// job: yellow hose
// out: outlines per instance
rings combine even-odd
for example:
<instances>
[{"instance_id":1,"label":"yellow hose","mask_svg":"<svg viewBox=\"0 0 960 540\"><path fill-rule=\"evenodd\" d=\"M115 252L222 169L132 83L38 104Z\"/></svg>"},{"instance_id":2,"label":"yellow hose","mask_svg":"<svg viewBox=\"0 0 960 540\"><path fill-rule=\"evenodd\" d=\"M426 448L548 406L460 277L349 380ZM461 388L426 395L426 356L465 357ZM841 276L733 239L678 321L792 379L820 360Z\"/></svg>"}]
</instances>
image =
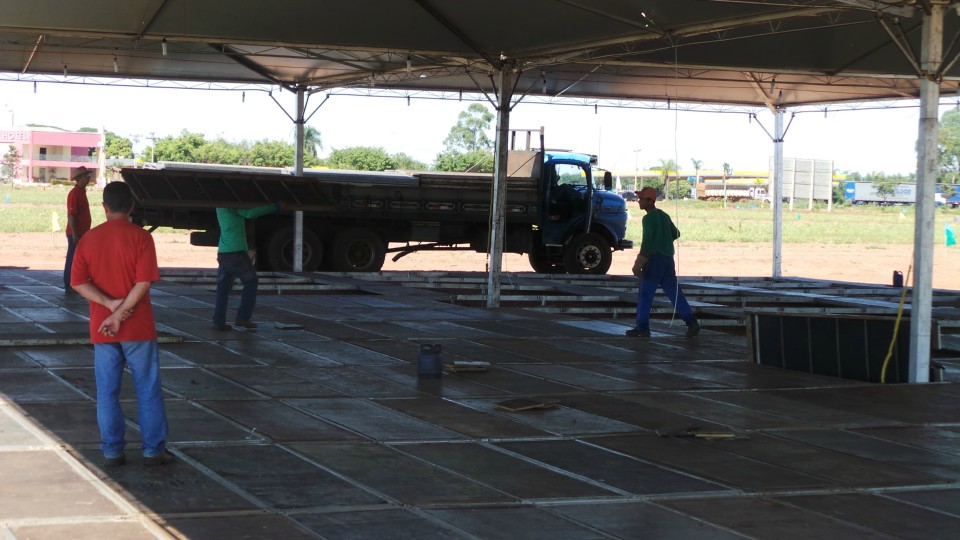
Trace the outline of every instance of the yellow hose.
<instances>
[{"instance_id":1,"label":"yellow hose","mask_svg":"<svg viewBox=\"0 0 960 540\"><path fill-rule=\"evenodd\" d=\"M908 268L907 274L904 280L903 287L900 300L892 338L887 355L884 361L881 372L881 383L885 385L886 374L889 362L892 357L898 334L903 312L908 283L911 275L912 266L911 264Z\"/></svg>"}]
</instances>

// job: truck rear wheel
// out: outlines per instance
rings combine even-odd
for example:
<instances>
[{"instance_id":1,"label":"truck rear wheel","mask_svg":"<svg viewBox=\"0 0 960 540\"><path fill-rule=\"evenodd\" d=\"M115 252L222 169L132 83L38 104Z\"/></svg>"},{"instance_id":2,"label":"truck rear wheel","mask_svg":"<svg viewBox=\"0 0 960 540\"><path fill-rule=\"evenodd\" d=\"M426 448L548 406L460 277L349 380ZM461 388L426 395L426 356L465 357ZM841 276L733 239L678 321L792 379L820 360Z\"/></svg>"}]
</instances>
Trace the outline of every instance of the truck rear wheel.
<instances>
[{"instance_id":1,"label":"truck rear wheel","mask_svg":"<svg viewBox=\"0 0 960 540\"><path fill-rule=\"evenodd\" d=\"M376 233L367 229L353 228L338 234L329 253L329 262L332 270L346 272L377 272L383 267L386 251L384 243Z\"/></svg>"},{"instance_id":2,"label":"truck rear wheel","mask_svg":"<svg viewBox=\"0 0 960 540\"><path fill-rule=\"evenodd\" d=\"M534 250L528 254L528 259L532 268L536 273L543 274L563 274L567 272L563 264L556 262L550 260L546 253L541 250Z\"/></svg>"},{"instance_id":3,"label":"truck rear wheel","mask_svg":"<svg viewBox=\"0 0 960 540\"><path fill-rule=\"evenodd\" d=\"M276 230L270 237L266 245L266 258L271 270L278 271L291 271L293 267L294 241L294 229L291 225ZM303 251L303 271L308 272L316 271L320 266L323 256L323 244L315 234L308 228L304 228L302 241Z\"/></svg>"},{"instance_id":4,"label":"truck rear wheel","mask_svg":"<svg viewBox=\"0 0 960 540\"><path fill-rule=\"evenodd\" d=\"M612 251L604 237L596 233L586 233L575 236L566 246L563 255L565 269L571 274L606 274L612 264Z\"/></svg>"}]
</instances>

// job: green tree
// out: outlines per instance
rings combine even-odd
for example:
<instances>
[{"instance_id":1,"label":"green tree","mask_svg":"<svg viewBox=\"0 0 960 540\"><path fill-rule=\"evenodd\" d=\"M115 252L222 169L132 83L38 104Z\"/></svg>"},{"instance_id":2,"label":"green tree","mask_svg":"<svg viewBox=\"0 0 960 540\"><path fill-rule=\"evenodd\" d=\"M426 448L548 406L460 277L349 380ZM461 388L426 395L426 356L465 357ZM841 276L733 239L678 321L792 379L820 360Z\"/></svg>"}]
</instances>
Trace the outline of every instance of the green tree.
<instances>
[{"instance_id":1,"label":"green tree","mask_svg":"<svg viewBox=\"0 0 960 540\"><path fill-rule=\"evenodd\" d=\"M699 175L702 165L702 160L691 159L692 164L695 170L695 183L699 183L700 180Z\"/></svg>"},{"instance_id":2,"label":"green tree","mask_svg":"<svg viewBox=\"0 0 960 540\"><path fill-rule=\"evenodd\" d=\"M873 175L873 179L871 184L877 195L884 202L895 193L895 188L899 182L897 178L888 178L881 173Z\"/></svg>"},{"instance_id":3,"label":"green tree","mask_svg":"<svg viewBox=\"0 0 960 540\"><path fill-rule=\"evenodd\" d=\"M310 156L314 158L319 159L318 149L322 150L323 148L320 131L311 126L305 126L304 133L304 141L305 163L306 161L306 156Z\"/></svg>"},{"instance_id":4,"label":"green tree","mask_svg":"<svg viewBox=\"0 0 960 540\"><path fill-rule=\"evenodd\" d=\"M293 144L280 141L263 140L254 143L249 152L248 163L253 166L272 167L292 167L295 163L295 148ZM304 161L304 166L309 166L306 155Z\"/></svg>"},{"instance_id":5,"label":"green tree","mask_svg":"<svg viewBox=\"0 0 960 540\"><path fill-rule=\"evenodd\" d=\"M728 177L732 176L733 172L732 168L728 162L724 162L722 165L723 170L723 174L722 178L723 186L724 197L723 202L725 208L727 203L726 192L726 185Z\"/></svg>"},{"instance_id":6,"label":"green tree","mask_svg":"<svg viewBox=\"0 0 960 540\"><path fill-rule=\"evenodd\" d=\"M494 169L494 156L492 152L481 150L476 150L469 152L446 151L438 154L435 162L434 169L441 171L466 172L475 172L492 173Z\"/></svg>"},{"instance_id":7,"label":"green tree","mask_svg":"<svg viewBox=\"0 0 960 540\"><path fill-rule=\"evenodd\" d=\"M134 158L133 143L130 139L121 137L110 131L104 132L105 141L104 152L106 158Z\"/></svg>"},{"instance_id":8,"label":"green tree","mask_svg":"<svg viewBox=\"0 0 960 540\"><path fill-rule=\"evenodd\" d=\"M670 159L660 159L660 163L650 169L659 171L658 184L657 189L664 194L665 199L670 199L672 191L675 198L679 190L674 186L670 186L670 182L671 172L675 177L678 168L674 160Z\"/></svg>"},{"instance_id":9,"label":"green tree","mask_svg":"<svg viewBox=\"0 0 960 540\"><path fill-rule=\"evenodd\" d=\"M178 137L168 136L155 140L154 161L197 162L201 157L199 151L206 143L203 135L198 133L192 133L184 129Z\"/></svg>"},{"instance_id":10,"label":"green tree","mask_svg":"<svg viewBox=\"0 0 960 540\"><path fill-rule=\"evenodd\" d=\"M383 148L377 147L350 147L343 149L337 149L333 150L327 160L328 166L334 169L342 169L376 171L380 171L397 168L394 160Z\"/></svg>"},{"instance_id":11,"label":"green tree","mask_svg":"<svg viewBox=\"0 0 960 540\"><path fill-rule=\"evenodd\" d=\"M219 138L213 141L207 142L197 149L195 153L196 159L198 163L218 164L241 165L249 164L249 159L250 150L249 146L245 141L240 143L235 143L227 141L222 138Z\"/></svg>"},{"instance_id":12,"label":"green tree","mask_svg":"<svg viewBox=\"0 0 960 540\"><path fill-rule=\"evenodd\" d=\"M950 108L941 116L938 134L938 165L940 173L940 181L956 184L960 181L960 111L956 108Z\"/></svg>"},{"instance_id":13,"label":"green tree","mask_svg":"<svg viewBox=\"0 0 960 540\"><path fill-rule=\"evenodd\" d=\"M0 177L4 180L14 180L19 178L21 170L21 160L22 156L15 146L9 145L8 151L3 156L2 160L0 160Z\"/></svg>"},{"instance_id":14,"label":"green tree","mask_svg":"<svg viewBox=\"0 0 960 540\"><path fill-rule=\"evenodd\" d=\"M491 150L492 142L487 134L494 116L483 104L473 103L464 111L459 114L457 123L453 126L444 142L445 150L437 155L434 165L435 170L462 172L468 171L475 172L493 172L494 157Z\"/></svg>"},{"instance_id":15,"label":"green tree","mask_svg":"<svg viewBox=\"0 0 960 540\"><path fill-rule=\"evenodd\" d=\"M419 171L427 170L428 168L426 164L418 161L403 152L391 155L391 159L393 160L395 168L400 170Z\"/></svg>"},{"instance_id":16,"label":"green tree","mask_svg":"<svg viewBox=\"0 0 960 540\"><path fill-rule=\"evenodd\" d=\"M453 126L444 142L446 151L472 152L478 150L487 150L492 148L492 143L487 134L494 116L483 104L473 103L468 106L467 110L459 114L457 123Z\"/></svg>"}]
</instances>

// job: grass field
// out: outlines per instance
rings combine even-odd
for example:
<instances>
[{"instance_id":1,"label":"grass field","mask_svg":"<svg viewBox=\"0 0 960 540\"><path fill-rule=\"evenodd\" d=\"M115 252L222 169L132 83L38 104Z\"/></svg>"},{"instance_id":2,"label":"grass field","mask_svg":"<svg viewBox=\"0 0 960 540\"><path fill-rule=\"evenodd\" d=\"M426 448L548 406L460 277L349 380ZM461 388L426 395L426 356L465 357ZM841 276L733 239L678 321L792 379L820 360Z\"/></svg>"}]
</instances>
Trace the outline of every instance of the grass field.
<instances>
[{"instance_id":1,"label":"grass field","mask_svg":"<svg viewBox=\"0 0 960 540\"><path fill-rule=\"evenodd\" d=\"M838 207L829 212L824 208L789 210L785 204L783 220L783 243L862 244L913 244L914 212L911 206L893 207ZM727 208L717 201L660 201L657 206L669 213L681 230L683 240L705 242L732 242L767 243L772 240L773 213L769 206L759 207L755 204L728 204ZM55 213L61 231L66 223L66 200L69 186L49 186L45 187L2 185L0 189L0 233L52 232ZM936 212L935 243L944 243L944 227L949 224L960 232L960 211L941 208ZM634 203L628 203L631 215L626 236L637 241L642 237L640 221L643 213ZM100 189L87 189L94 226L105 220L101 207L102 198ZM159 229L160 233L172 231Z\"/></svg>"},{"instance_id":2,"label":"grass field","mask_svg":"<svg viewBox=\"0 0 960 540\"><path fill-rule=\"evenodd\" d=\"M791 211L785 203L783 213L783 243L860 244L912 244L914 240L914 224L915 216L913 207L842 206L828 212L825 207L806 210L806 204ZM769 206L759 207L755 204L729 204L725 209L720 202L690 201L671 201L658 202L658 207L670 214L681 231L682 239L703 242L731 242L768 243L772 241L773 212ZM953 221L960 217L960 211L939 208L936 215L935 242L944 242L944 228L947 223L960 230L960 224ZM637 239L642 236L640 223L643 213L634 202L630 209L631 217L627 237Z\"/></svg>"}]
</instances>

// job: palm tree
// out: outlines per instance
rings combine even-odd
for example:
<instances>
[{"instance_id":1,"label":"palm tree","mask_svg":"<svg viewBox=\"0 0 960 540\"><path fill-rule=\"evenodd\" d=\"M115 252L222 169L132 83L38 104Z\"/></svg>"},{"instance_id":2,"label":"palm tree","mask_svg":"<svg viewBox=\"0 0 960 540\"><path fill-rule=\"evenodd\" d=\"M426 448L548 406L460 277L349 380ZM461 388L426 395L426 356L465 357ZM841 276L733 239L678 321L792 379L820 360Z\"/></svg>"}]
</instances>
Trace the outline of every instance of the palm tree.
<instances>
[{"instance_id":1,"label":"palm tree","mask_svg":"<svg viewBox=\"0 0 960 540\"><path fill-rule=\"evenodd\" d=\"M664 199L670 199L670 189L669 182L671 171L676 172L678 168L674 160L670 159L664 159L660 158L660 163L657 168L660 172L660 177L663 184Z\"/></svg>"},{"instance_id":2,"label":"palm tree","mask_svg":"<svg viewBox=\"0 0 960 540\"><path fill-rule=\"evenodd\" d=\"M702 160L694 159L692 157L691 162L695 169L695 176L693 188L692 196L695 200L697 197L697 188L700 181L699 172L702 166Z\"/></svg>"},{"instance_id":3,"label":"palm tree","mask_svg":"<svg viewBox=\"0 0 960 540\"><path fill-rule=\"evenodd\" d=\"M702 160L695 159L691 159L692 165L694 166L695 170L695 184L700 182L699 173L699 172L702 166Z\"/></svg>"},{"instance_id":4,"label":"palm tree","mask_svg":"<svg viewBox=\"0 0 960 540\"><path fill-rule=\"evenodd\" d=\"M726 193L726 184L728 176L732 174L733 171L731 166L727 162L723 162L723 205L725 209L726 207L727 200Z\"/></svg>"},{"instance_id":5,"label":"palm tree","mask_svg":"<svg viewBox=\"0 0 960 540\"><path fill-rule=\"evenodd\" d=\"M318 148L322 150L323 148L320 131L311 126L305 126L304 133L304 150L306 154L316 158L318 157Z\"/></svg>"}]
</instances>

